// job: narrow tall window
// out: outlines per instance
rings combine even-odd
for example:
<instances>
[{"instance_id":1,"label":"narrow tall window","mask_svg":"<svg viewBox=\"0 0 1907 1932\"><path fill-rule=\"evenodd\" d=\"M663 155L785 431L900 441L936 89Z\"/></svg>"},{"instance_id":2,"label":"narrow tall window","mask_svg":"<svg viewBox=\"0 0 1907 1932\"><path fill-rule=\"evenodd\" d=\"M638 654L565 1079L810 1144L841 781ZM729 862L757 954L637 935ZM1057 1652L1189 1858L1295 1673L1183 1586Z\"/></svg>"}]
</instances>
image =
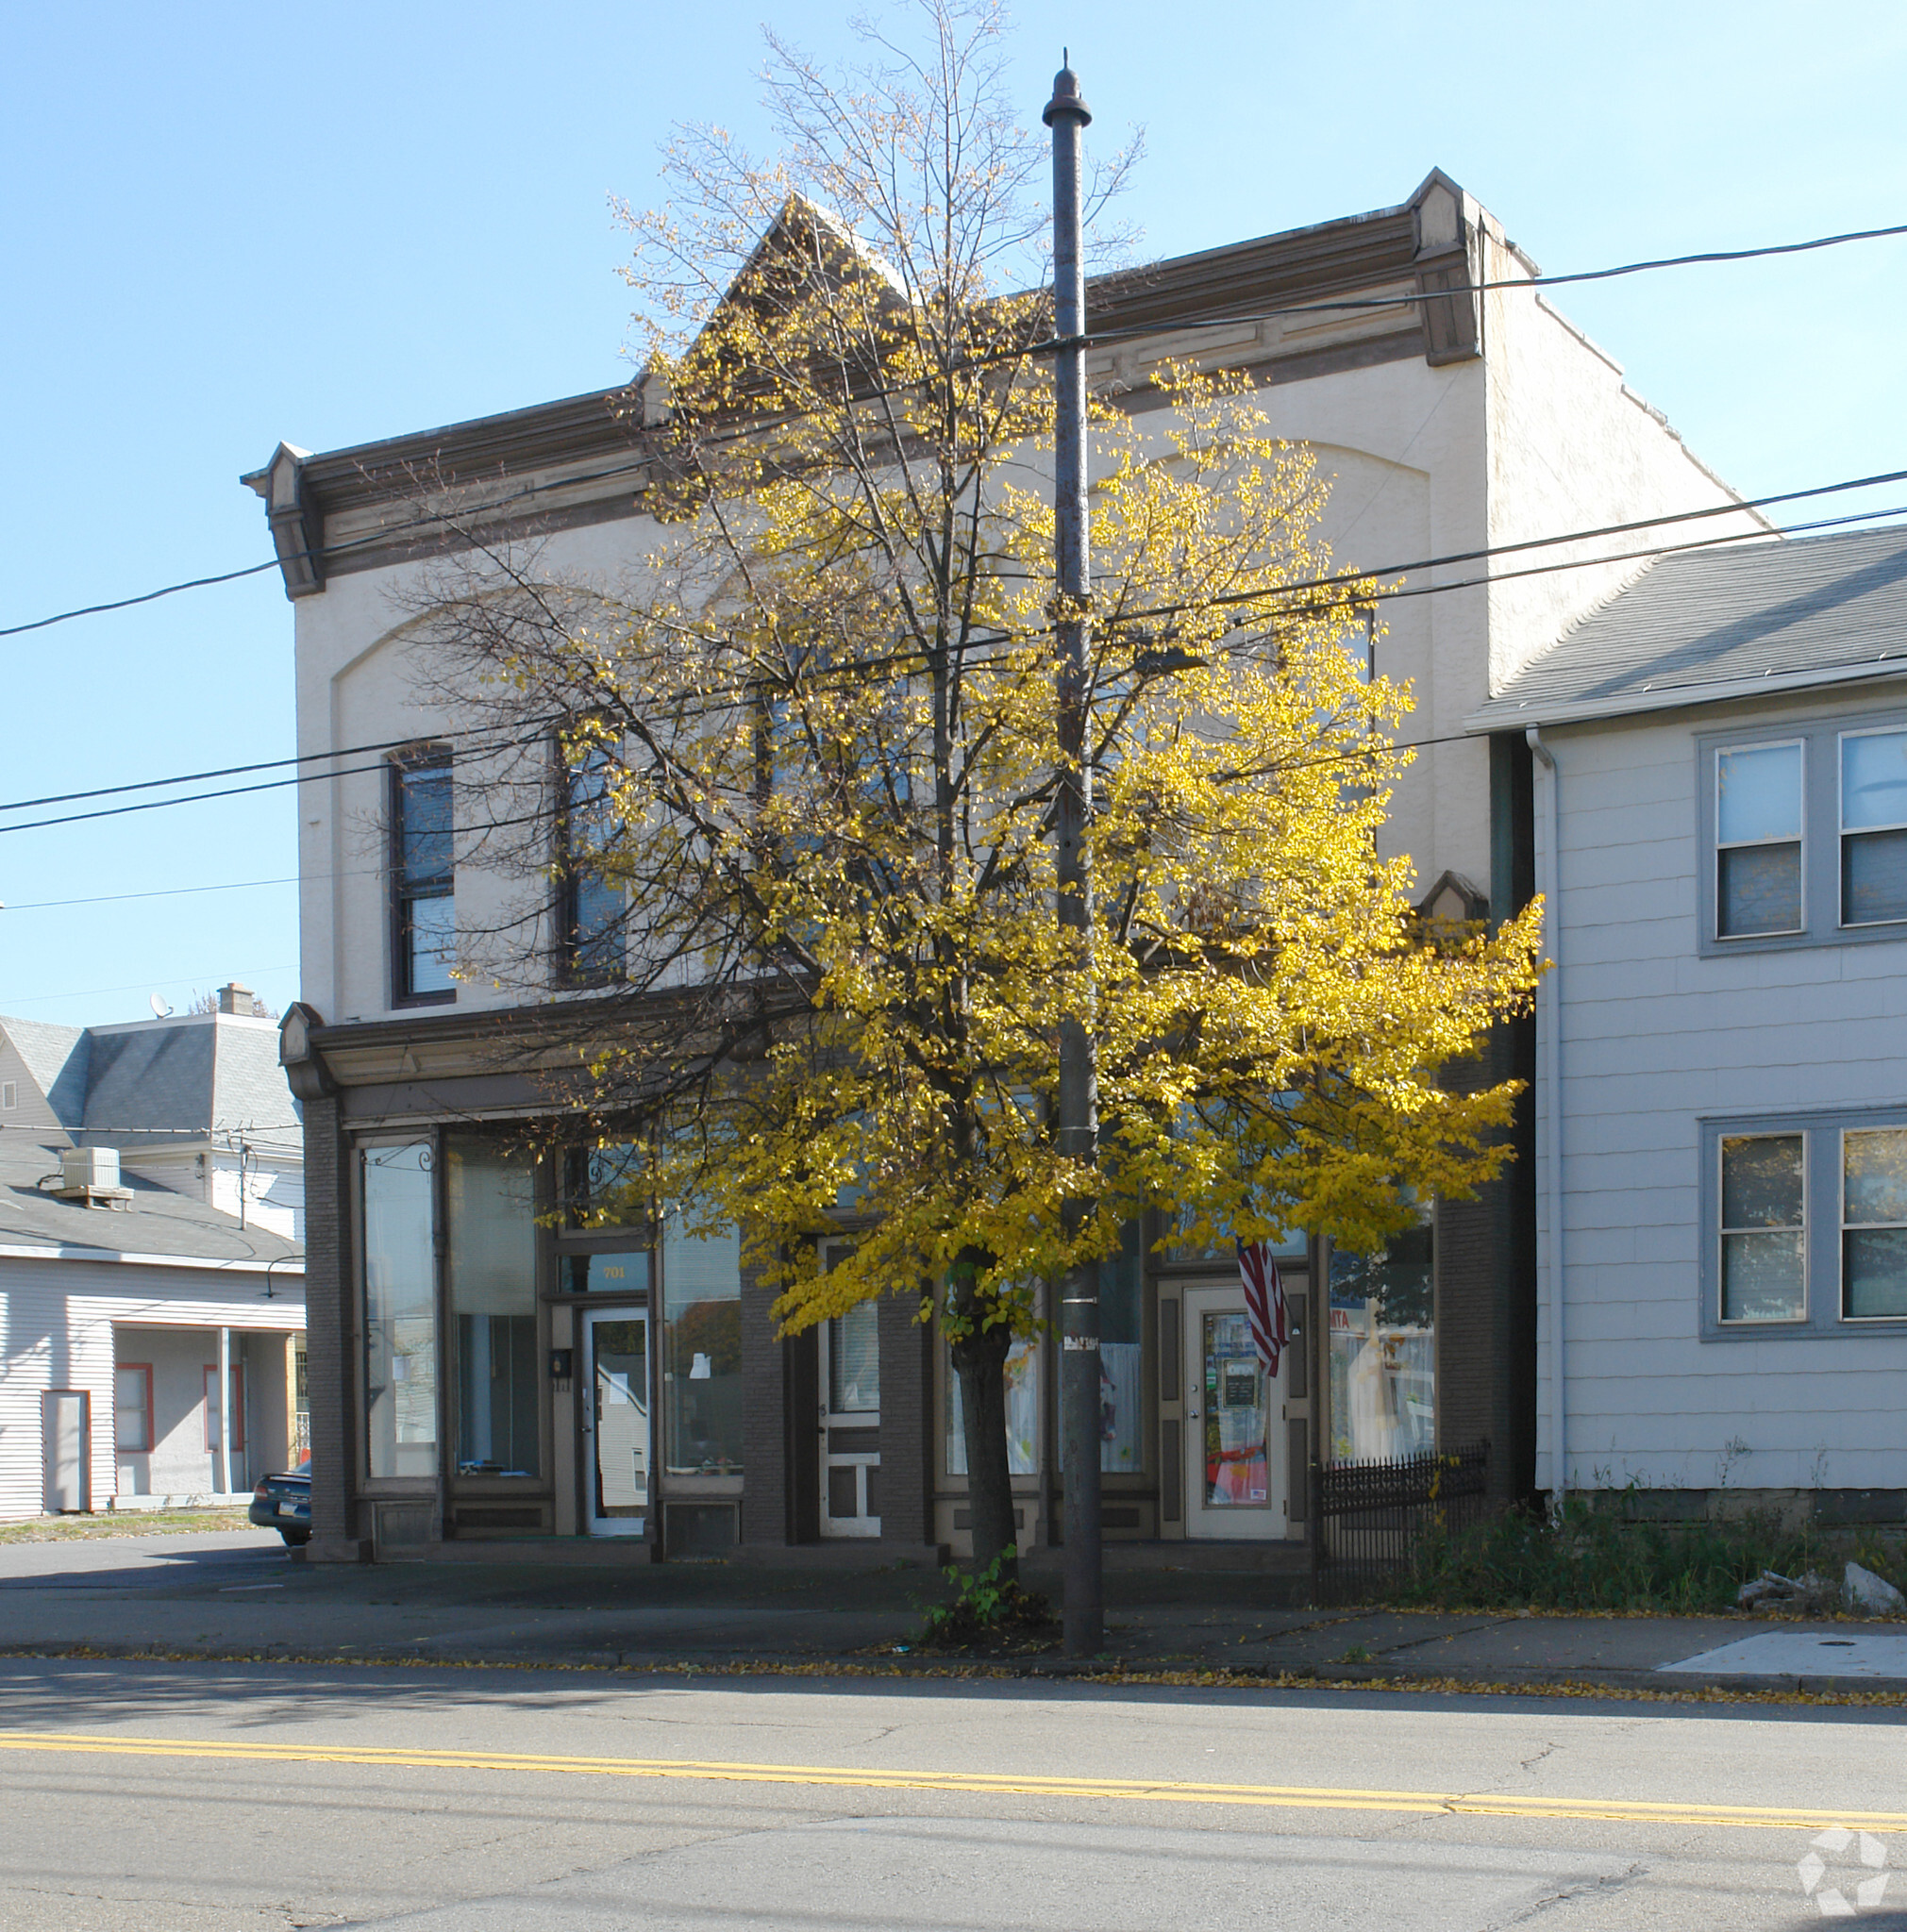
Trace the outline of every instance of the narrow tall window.
<instances>
[{"instance_id":1,"label":"narrow tall window","mask_svg":"<svg viewBox=\"0 0 1907 1932\"><path fill-rule=\"evenodd\" d=\"M1717 937L1733 938L1794 932L1801 930L1802 745L1788 743L1723 749L1716 754Z\"/></svg>"},{"instance_id":2,"label":"narrow tall window","mask_svg":"<svg viewBox=\"0 0 1907 1932\"><path fill-rule=\"evenodd\" d=\"M1853 925L1907 920L1907 731L1848 733L1841 738L1841 924Z\"/></svg>"},{"instance_id":3,"label":"narrow tall window","mask_svg":"<svg viewBox=\"0 0 1907 1932\"><path fill-rule=\"evenodd\" d=\"M455 929L452 773L448 753L414 757L392 765L393 911L395 995L401 1001L439 1001L454 999Z\"/></svg>"},{"instance_id":4,"label":"narrow tall window","mask_svg":"<svg viewBox=\"0 0 1907 1932\"><path fill-rule=\"evenodd\" d=\"M612 842L615 826L610 754L600 746L579 747L568 756L565 768L563 807L560 824L562 887L560 910L564 972L572 981L593 983L621 977L625 969L624 941L626 897L620 885L603 875L602 858Z\"/></svg>"},{"instance_id":5,"label":"narrow tall window","mask_svg":"<svg viewBox=\"0 0 1907 1932\"><path fill-rule=\"evenodd\" d=\"M1796 1134L1724 1138L1721 1142L1720 1319L1731 1323L1801 1321L1806 1314L1804 1136Z\"/></svg>"},{"instance_id":6,"label":"narrow tall window","mask_svg":"<svg viewBox=\"0 0 1907 1932\"><path fill-rule=\"evenodd\" d=\"M1847 1131L1843 1141L1843 1316L1848 1320L1907 1317L1907 1128Z\"/></svg>"},{"instance_id":7,"label":"narrow tall window","mask_svg":"<svg viewBox=\"0 0 1907 1932\"><path fill-rule=\"evenodd\" d=\"M373 1477L431 1477L437 1474L437 1330L434 1251L434 1152L427 1142L366 1147L361 1154L363 1339L367 1474Z\"/></svg>"},{"instance_id":8,"label":"narrow tall window","mask_svg":"<svg viewBox=\"0 0 1907 1932\"><path fill-rule=\"evenodd\" d=\"M152 1449L153 1374L151 1365L119 1364L115 1371L115 1445L123 1453L148 1453Z\"/></svg>"}]
</instances>

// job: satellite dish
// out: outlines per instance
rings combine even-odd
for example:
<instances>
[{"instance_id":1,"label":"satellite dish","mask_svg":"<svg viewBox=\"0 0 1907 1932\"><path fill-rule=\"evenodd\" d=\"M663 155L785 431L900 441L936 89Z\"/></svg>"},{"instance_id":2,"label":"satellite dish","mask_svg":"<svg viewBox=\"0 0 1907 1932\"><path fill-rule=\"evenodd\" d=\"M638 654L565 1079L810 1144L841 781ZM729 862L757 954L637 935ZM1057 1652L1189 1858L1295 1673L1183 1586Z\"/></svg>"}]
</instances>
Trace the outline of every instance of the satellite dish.
<instances>
[{"instance_id":1,"label":"satellite dish","mask_svg":"<svg viewBox=\"0 0 1907 1932\"><path fill-rule=\"evenodd\" d=\"M174 1008L163 1001L159 994L155 992L149 996L149 1005L156 1018L161 1019L173 1016Z\"/></svg>"}]
</instances>

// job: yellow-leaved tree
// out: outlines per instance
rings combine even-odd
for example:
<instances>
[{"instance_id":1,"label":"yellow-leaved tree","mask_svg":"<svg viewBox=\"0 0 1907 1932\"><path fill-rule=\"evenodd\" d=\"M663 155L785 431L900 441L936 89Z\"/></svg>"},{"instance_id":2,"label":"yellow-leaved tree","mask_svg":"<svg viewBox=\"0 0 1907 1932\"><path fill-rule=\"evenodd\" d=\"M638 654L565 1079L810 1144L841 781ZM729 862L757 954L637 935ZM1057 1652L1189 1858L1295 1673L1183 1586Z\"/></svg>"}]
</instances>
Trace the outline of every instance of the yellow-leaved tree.
<instances>
[{"instance_id":1,"label":"yellow-leaved tree","mask_svg":"<svg viewBox=\"0 0 1907 1932\"><path fill-rule=\"evenodd\" d=\"M1438 1074L1531 995L1538 908L1486 934L1427 936L1413 916L1409 863L1377 856L1408 691L1364 677L1358 652L1376 585L1337 574L1317 531L1326 491L1308 452L1274 436L1246 382L1180 363L1093 408L1090 746L1096 922L1089 958L1058 918L1053 851L1056 745L1047 296L997 286L1040 234L1044 149L1002 98L994 9L928 3L921 49L832 79L771 41L769 92L782 152L757 164L716 132L686 133L667 158L676 194L661 213L631 215L642 310L649 553L618 582L556 577L531 549L476 541L461 583L439 586L423 634L434 676L500 724L560 718L568 784L504 773L476 812L487 862L568 884L570 961L594 996L563 1002L567 1096L620 1140L643 1129L655 1155L640 1182L697 1227L739 1224L746 1261L778 1288L777 1319L798 1330L875 1296L906 1295L946 1334L962 1395L977 1561L1014 1541L1004 1393L1009 1349L1040 1326L1039 1284L1118 1249L1129 1223L1162 1209L1193 1240L1315 1230L1368 1249L1407 1224L1413 1196L1465 1194L1500 1166L1512 1089L1450 1091ZM1097 1041L1100 1131L1096 1161L1062 1157L1053 1136L1059 1031L1076 1018ZM513 927L493 933L483 970L509 974Z\"/></svg>"}]
</instances>

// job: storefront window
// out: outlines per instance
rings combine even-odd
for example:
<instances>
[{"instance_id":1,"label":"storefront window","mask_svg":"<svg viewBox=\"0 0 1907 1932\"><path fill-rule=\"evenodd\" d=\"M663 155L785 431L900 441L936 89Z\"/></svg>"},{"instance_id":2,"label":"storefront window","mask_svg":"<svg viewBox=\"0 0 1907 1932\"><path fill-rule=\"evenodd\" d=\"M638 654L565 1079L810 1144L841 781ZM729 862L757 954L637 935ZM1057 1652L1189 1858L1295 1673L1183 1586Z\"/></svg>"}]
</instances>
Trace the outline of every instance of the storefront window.
<instances>
[{"instance_id":1,"label":"storefront window","mask_svg":"<svg viewBox=\"0 0 1907 1932\"><path fill-rule=\"evenodd\" d=\"M664 1228L662 1250L662 1291L664 1314L664 1363L665 1467L670 1475L739 1475L743 1466L743 1408L741 1366L740 1248L738 1232L708 1240L691 1239L672 1225Z\"/></svg>"},{"instance_id":2,"label":"storefront window","mask_svg":"<svg viewBox=\"0 0 1907 1932\"><path fill-rule=\"evenodd\" d=\"M536 1214L533 1156L472 1139L455 1139L446 1143L449 1291L457 1351L457 1470L464 1475L534 1476L539 1473L541 1439L536 1311Z\"/></svg>"},{"instance_id":3,"label":"storefront window","mask_svg":"<svg viewBox=\"0 0 1907 1932\"><path fill-rule=\"evenodd\" d=\"M1010 1474L1016 1475L1036 1474L1039 1467L1039 1375L1040 1353L1036 1343L1023 1341L1013 1342L1006 1362L1006 1418ZM968 1474L963 1397L959 1377L948 1362L945 1453L948 1474L962 1477Z\"/></svg>"},{"instance_id":4,"label":"storefront window","mask_svg":"<svg viewBox=\"0 0 1907 1932\"><path fill-rule=\"evenodd\" d=\"M1121 1252L1100 1263L1100 1461L1102 1473L1133 1474L1143 1472L1145 1431L1142 1408L1144 1355L1143 1344L1144 1272L1142 1244L1137 1223L1127 1224ZM1062 1429L1059 1461L1064 1467L1063 1433Z\"/></svg>"},{"instance_id":5,"label":"storefront window","mask_svg":"<svg viewBox=\"0 0 1907 1932\"><path fill-rule=\"evenodd\" d=\"M437 1333L433 1258L433 1158L429 1143L367 1148L361 1154L363 1224L364 1329L368 1474L373 1477L431 1477L437 1474Z\"/></svg>"},{"instance_id":6,"label":"storefront window","mask_svg":"<svg viewBox=\"0 0 1907 1932\"><path fill-rule=\"evenodd\" d=\"M1426 1205L1417 1223L1375 1256L1332 1251L1330 1288L1330 1352L1332 1455L1336 1460L1386 1460L1432 1451L1435 1446L1433 1257L1430 1212Z\"/></svg>"}]
</instances>

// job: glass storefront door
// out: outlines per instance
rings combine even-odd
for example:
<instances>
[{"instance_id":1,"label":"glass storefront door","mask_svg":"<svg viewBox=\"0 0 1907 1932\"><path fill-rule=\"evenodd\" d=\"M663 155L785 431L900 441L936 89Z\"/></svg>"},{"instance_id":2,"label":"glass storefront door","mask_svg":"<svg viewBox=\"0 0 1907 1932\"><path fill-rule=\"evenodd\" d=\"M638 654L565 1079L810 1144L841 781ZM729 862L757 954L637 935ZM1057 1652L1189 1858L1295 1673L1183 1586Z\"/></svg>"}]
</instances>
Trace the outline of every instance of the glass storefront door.
<instances>
[{"instance_id":1,"label":"glass storefront door","mask_svg":"<svg viewBox=\"0 0 1907 1932\"><path fill-rule=\"evenodd\" d=\"M581 1321L588 1371L584 1396L589 1494L589 1526L594 1535L644 1535L650 1502L651 1442L647 1313L646 1309L585 1310Z\"/></svg>"},{"instance_id":2,"label":"glass storefront door","mask_svg":"<svg viewBox=\"0 0 1907 1932\"><path fill-rule=\"evenodd\" d=\"M1182 1296L1187 1534L1196 1538L1268 1540L1287 1536L1288 1473L1282 1394L1289 1369L1289 1350L1275 1379L1268 1375L1251 1342L1242 1290L1234 1285L1186 1287Z\"/></svg>"}]
</instances>

